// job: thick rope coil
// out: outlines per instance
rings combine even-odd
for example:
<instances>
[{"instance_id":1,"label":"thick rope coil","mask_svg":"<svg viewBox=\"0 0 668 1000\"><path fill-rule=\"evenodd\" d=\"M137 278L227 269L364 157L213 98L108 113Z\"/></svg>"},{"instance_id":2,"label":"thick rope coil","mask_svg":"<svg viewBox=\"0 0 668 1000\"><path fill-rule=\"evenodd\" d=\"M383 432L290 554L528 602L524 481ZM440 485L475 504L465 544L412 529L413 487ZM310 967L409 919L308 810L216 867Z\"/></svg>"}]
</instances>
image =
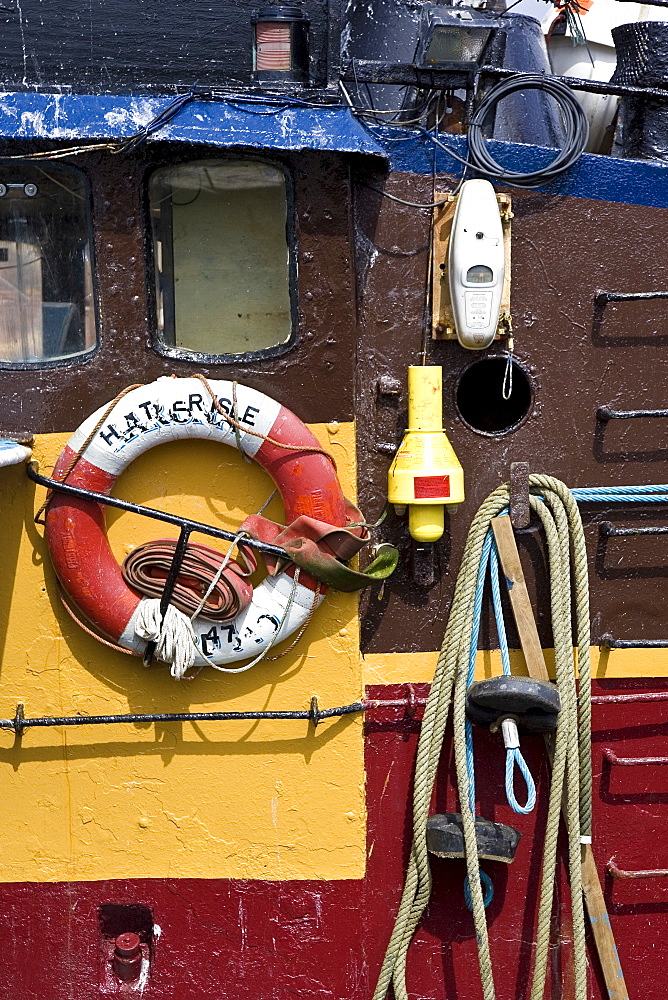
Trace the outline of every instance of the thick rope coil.
<instances>
[{"instance_id":1,"label":"thick rope coil","mask_svg":"<svg viewBox=\"0 0 668 1000\"><path fill-rule=\"evenodd\" d=\"M575 1000L586 1000L586 960L579 838L591 828L591 771L589 747L589 627L587 563L581 522L575 501L564 484L548 476L530 476L532 493L531 505L544 524L548 545L551 597L557 681L563 703L553 744L554 754L542 872L531 1000L542 1000L546 977L561 805L565 782L575 960ZM413 843L400 906L374 994L374 1000L384 1000L391 981L396 1000L407 1000L406 965L409 944L428 902L432 888L426 840L426 824L451 700L454 692L454 745L460 804L466 850L467 877L477 941L484 1000L496 1000L474 823L474 810L468 773L465 703L475 621L476 592L484 546L491 520L509 506L509 488L503 485L483 502L472 522L456 585L447 626L424 715L416 759L413 801ZM571 613L571 570L574 580L580 689L576 696Z\"/></svg>"}]
</instances>

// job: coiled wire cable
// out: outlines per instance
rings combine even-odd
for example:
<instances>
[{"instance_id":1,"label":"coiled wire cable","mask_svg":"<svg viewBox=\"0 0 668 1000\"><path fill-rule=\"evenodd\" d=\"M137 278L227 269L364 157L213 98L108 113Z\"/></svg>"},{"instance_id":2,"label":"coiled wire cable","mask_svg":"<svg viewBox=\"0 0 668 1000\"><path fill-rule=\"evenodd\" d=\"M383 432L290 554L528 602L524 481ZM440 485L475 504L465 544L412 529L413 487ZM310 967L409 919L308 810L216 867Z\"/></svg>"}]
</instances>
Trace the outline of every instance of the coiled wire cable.
<instances>
[{"instance_id":1,"label":"coiled wire cable","mask_svg":"<svg viewBox=\"0 0 668 1000\"><path fill-rule=\"evenodd\" d=\"M543 186L559 178L575 165L586 147L589 136L589 124L580 104L569 88L558 79L540 74L528 74L505 79L492 88L481 101L474 114L468 130L469 160L474 169L492 179L529 189ZM552 97L558 104L563 116L566 135L563 147L549 164L534 171L515 171L505 167L492 156L486 141L484 130L500 101L514 93L525 90L540 90Z\"/></svg>"}]
</instances>

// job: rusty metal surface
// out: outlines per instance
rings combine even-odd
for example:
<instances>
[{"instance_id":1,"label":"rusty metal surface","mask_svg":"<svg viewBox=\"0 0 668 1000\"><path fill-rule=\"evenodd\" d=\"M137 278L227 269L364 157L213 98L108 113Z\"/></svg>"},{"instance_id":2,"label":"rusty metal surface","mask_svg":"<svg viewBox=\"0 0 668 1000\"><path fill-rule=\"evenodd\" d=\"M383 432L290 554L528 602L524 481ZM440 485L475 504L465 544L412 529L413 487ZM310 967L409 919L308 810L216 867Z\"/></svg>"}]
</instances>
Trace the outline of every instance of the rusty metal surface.
<instances>
[{"instance_id":1,"label":"rusty metal surface","mask_svg":"<svg viewBox=\"0 0 668 1000\"><path fill-rule=\"evenodd\" d=\"M531 512L529 502L529 481L530 467L528 462L513 462L510 466L510 516L514 529L527 528L530 522Z\"/></svg>"},{"instance_id":2,"label":"rusty metal surface","mask_svg":"<svg viewBox=\"0 0 668 1000\"><path fill-rule=\"evenodd\" d=\"M501 482L508 481L511 462L528 461L532 472L549 472L572 486L665 482L668 478L668 439L664 420L597 421L599 406L654 409L665 405L665 386L668 373L668 303L660 300L632 300L597 305L593 298L600 287L638 292L667 286L668 264L664 250L667 210L526 192L514 198L513 247L513 305L516 357L533 382L533 402L528 419L512 432L492 437L476 433L457 416L454 393L461 373L475 359L455 342L429 342L427 363L443 365L445 427L465 470L467 499L454 515L446 516L446 534L436 548L437 580L430 590L415 585L411 572L411 545L405 524L391 515L383 528L402 550L401 567L385 587L382 599L368 597L362 629L364 649L372 652L429 650L440 646L460 557L470 521L479 503ZM368 388L383 377L406 380L406 365L420 363L423 338L424 292L428 270L429 214L387 200L361 186L356 191L356 248L359 273L360 357L365 360L358 387L357 409L361 505L372 521L383 508L391 444L399 445L406 418L406 392L384 406ZM605 633L663 639L668 608L668 543L660 538L643 536L620 539L599 536L598 521L649 526L663 520L649 505L619 506L583 505L591 575L594 641ZM551 646L544 548L534 522L518 538L530 589L542 593L537 608L542 642ZM390 193L415 201L430 201L433 183L429 176L395 173L385 182ZM495 646L494 626L484 617L480 646ZM504 347L494 344L485 355L501 356ZM437 176L437 190L448 190L447 177ZM511 628L510 643L518 644ZM373 176L374 187L384 182Z\"/></svg>"}]
</instances>

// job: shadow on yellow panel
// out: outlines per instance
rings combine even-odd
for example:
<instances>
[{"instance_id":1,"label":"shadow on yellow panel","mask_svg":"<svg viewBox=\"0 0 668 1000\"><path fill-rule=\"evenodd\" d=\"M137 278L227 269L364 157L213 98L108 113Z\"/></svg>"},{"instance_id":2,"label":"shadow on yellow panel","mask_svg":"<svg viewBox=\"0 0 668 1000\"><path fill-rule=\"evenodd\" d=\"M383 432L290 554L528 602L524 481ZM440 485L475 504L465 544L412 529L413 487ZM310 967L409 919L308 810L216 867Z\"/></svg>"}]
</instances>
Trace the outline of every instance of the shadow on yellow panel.
<instances>
[{"instance_id":1,"label":"shadow on yellow panel","mask_svg":"<svg viewBox=\"0 0 668 1000\"><path fill-rule=\"evenodd\" d=\"M321 724L316 731L303 721L175 722L30 729L19 742L9 733L0 733L0 794L23 805L6 820L0 847L1 880L47 881L139 877L334 879L363 876L365 827L361 720L349 717ZM228 675L206 668L192 681L176 682L162 664L146 670L139 659L113 651L86 634L64 611L43 540L43 528L32 522L45 494L26 479L22 469L0 469L0 501L5 521L0 567L5 584L0 599L3 647L0 677L0 716L11 717L21 701L28 716L141 713L265 709L307 709L314 694L323 708L359 699L361 684L356 595L329 593L296 647L279 660L262 662L247 673ZM274 488L265 473L229 448L194 440L162 446L141 457L120 478L114 495L234 530L248 514L259 510ZM133 546L153 538L176 536L178 529L134 515L108 512L110 545L120 562ZM312 427L322 443L335 455L344 492L354 498L354 426L345 424ZM36 442L36 456L47 475L68 435L45 435ZM265 515L281 522L283 514L280 498L273 499Z\"/></svg>"}]
</instances>

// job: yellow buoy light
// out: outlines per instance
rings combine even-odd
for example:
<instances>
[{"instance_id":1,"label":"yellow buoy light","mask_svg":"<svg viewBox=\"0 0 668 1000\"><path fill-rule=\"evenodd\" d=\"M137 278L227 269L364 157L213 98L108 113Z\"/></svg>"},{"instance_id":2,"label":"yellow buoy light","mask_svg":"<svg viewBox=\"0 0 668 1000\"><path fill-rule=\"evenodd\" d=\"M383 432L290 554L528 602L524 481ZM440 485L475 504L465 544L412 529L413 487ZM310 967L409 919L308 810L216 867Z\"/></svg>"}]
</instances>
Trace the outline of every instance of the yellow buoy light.
<instances>
[{"instance_id":1,"label":"yellow buoy light","mask_svg":"<svg viewBox=\"0 0 668 1000\"><path fill-rule=\"evenodd\" d=\"M408 371L408 427L388 473L388 499L395 507L397 514L402 515L408 506L410 536L418 542L434 542L441 538L444 530L444 506L461 503L464 499L464 485L463 470L443 428L442 407L442 368L438 366L409 366Z\"/></svg>"}]
</instances>

